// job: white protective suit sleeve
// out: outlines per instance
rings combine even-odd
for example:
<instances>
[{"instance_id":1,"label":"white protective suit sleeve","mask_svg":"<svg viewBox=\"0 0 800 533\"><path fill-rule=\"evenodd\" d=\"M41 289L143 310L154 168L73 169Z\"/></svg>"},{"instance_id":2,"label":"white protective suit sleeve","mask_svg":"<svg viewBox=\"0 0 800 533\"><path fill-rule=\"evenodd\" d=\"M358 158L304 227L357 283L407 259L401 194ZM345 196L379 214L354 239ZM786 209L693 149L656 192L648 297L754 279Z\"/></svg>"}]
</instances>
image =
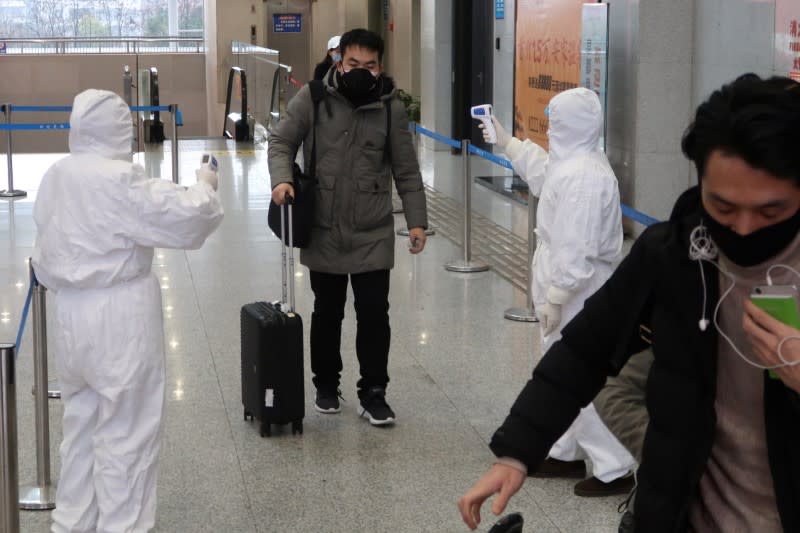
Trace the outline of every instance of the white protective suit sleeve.
<instances>
[{"instance_id":1,"label":"white protective suit sleeve","mask_svg":"<svg viewBox=\"0 0 800 533\"><path fill-rule=\"evenodd\" d=\"M142 167L134 166L134 172L138 174L120 199L121 208L127 218L125 226L129 237L140 246L157 248L198 249L219 224L223 216L223 209L216 193L210 184L200 181L187 189L168 180L144 178Z\"/></svg>"},{"instance_id":2,"label":"white protective suit sleeve","mask_svg":"<svg viewBox=\"0 0 800 533\"><path fill-rule=\"evenodd\" d=\"M521 141L513 136L504 149L512 164L514 171L522 177L528 184L530 192L536 197L540 196L546 173L548 158L548 153L539 145L529 140Z\"/></svg>"},{"instance_id":3,"label":"white protective suit sleeve","mask_svg":"<svg viewBox=\"0 0 800 533\"><path fill-rule=\"evenodd\" d=\"M571 176L559 177L559 201L554 220L551 225L557 235L551 239L550 248L551 282L548 292L548 299L555 302L584 288L595 273L594 260L600 256L600 249L609 237L601 234L608 225L603 223L603 218L608 210L606 206L612 194L603 189L616 185L611 181L581 172Z\"/></svg>"}]
</instances>

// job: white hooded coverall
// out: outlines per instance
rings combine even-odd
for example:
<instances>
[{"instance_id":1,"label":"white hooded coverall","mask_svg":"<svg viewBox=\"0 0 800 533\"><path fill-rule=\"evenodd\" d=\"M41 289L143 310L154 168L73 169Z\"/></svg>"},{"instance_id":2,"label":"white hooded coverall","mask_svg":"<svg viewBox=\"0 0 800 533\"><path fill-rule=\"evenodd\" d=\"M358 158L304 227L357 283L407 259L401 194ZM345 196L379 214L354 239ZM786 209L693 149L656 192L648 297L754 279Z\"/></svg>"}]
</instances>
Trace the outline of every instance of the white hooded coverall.
<instances>
[{"instance_id":1,"label":"white hooded coverall","mask_svg":"<svg viewBox=\"0 0 800 533\"><path fill-rule=\"evenodd\" d=\"M34 271L43 285L51 291L54 304L52 336L64 406L61 472L51 530L56 533L75 532L121 533L149 531L155 523L157 466L164 404L165 365L160 284L151 270L154 247L197 249L222 220L223 210L213 187L202 180L187 189L169 181L147 178L142 167L131 162L132 126L129 108L120 97L108 91L88 90L76 96L70 120L69 155L52 165L43 177L33 209L38 232L33 258Z\"/></svg>"},{"instance_id":2,"label":"white hooded coverall","mask_svg":"<svg viewBox=\"0 0 800 533\"><path fill-rule=\"evenodd\" d=\"M558 94L551 101L549 107L549 153L529 140L521 141L513 137L505 149L516 172L528 182L531 194L539 197L536 224L537 244L533 261L532 297L536 308L541 309L548 300L561 304L561 321L555 332L543 338L543 354L561 337L560 331L583 307L583 302L607 281L620 259L623 238L618 183L605 154L598 145L603 125L603 115L599 99L593 91L583 88L575 88ZM579 460L589 457L593 465L593 475L605 483L627 474L635 465L635 460L601 421L591 403L583 409L574 423L550 451L550 457L565 461Z\"/></svg>"}]
</instances>

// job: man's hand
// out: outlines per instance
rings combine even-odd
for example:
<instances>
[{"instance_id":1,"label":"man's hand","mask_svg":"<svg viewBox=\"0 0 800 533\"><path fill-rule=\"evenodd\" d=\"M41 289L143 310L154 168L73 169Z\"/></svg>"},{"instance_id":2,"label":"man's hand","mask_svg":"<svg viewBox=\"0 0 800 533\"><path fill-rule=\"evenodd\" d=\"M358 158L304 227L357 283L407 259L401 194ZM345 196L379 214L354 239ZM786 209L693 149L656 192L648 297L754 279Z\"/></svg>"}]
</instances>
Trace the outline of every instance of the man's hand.
<instances>
[{"instance_id":1,"label":"man's hand","mask_svg":"<svg viewBox=\"0 0 800 533\"><path fill-rule=\"evenodd\" d=\"M292 184L288 183L281 183L273 188L272 193L272 199L275 204L280 206L286 203L286 199L287 193L293 200L295 195L294 189Z\"/></svg>"},{"instance_id":2,"label":"man's hand","mask_svg":"<svg viewBox=\"0 0 800 533\"><path fill-rule=\"evenodd\" d=\"M800 361L800 331L777 320L747 299L744 306L743 328L749 339L755 355L760 363L766 366L771 366ZM772 369L786 385L800 394L800 365L795 366L788 366Z\"/></svg>"},{"instance_id":3,"label":"man's hand","mask_svg":"<svg viewBox=\"0 0 800 533\"><path fill-rule=\"evenodd\" d=\"M423 251L426 243L426 235L424 229L420 227L416 227L409 230L409 239L410 243L409 252L412 254L417 254Z\"/></svg>"},{"instance_id":4,"label":"man's hand","mask_svg":"<svg viewBox=\"0 0 800 533\"><path fill-rule=\"evenodd\" d=\"M500 493L492 504L491 511L496 515L502 514L509 500L523 485L526 475L513 467L497 463L492 466L483 476L457 503L463 520L468 527L474 531L481 522L480 510L484 501L493 494Z\"/></svg>"}]
</instances>

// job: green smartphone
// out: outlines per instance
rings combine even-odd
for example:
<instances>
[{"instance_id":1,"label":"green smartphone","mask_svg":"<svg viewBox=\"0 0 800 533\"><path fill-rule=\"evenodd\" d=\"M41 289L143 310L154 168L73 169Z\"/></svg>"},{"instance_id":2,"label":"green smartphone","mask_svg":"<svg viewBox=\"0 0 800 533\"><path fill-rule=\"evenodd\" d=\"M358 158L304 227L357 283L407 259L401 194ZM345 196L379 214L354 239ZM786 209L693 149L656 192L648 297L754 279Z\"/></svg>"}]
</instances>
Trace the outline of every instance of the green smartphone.
<instances>
[{"instance_id":1,"label":"green smartphone","mask_svg":"<svg viewBox=\"0 0 800 533\"><path fill-rule=\"evenodd\" d=\"M800 310L798 310L798 288L793 285L767 285L754 287L750 297L753 303L774 318L796 329L800 329ZM779 379L777 375L770 369L769 374L772 378Z\"/></svg>"}]
</instances>

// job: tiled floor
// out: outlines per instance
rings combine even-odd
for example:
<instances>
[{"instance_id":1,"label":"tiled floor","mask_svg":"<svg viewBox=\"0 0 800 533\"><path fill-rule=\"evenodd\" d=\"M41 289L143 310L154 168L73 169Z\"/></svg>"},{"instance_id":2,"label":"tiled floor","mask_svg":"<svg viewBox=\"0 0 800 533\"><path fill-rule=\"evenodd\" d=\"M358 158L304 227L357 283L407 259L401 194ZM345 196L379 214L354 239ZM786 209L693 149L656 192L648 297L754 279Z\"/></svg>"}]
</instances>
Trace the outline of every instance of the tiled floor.
<instances>
[{"instance_id":1,"label":"tiled floor","mask_svg":"<svg viewBox=\"0 0 800 533\"><path fill-rule=\"evenodd\" d=\"M246 302L280 296L280 245L266 227L268 177L265 151L249 148L239 151L221 141L190 141L181 147L181 170L191 180L203 149L213 150L220 161L220 192L227 212L223 224L200 251L158 251L154 266L163 284L168 375L165 437L162 450L157 532L465 532L454 503L493 460L486 444L541 355L537 326L503 320L503 309L524 303L524 294L496 272L463 275L446 272L441 265L461 255L461 249L441 234L431 238L423 255L410 256L403 241L396 242L397 264L392 274L391 313L393 332L388 399L400 418L395 428L377 429L357 417L353 307L347 308L342 345L345 366L342 388L346 401L339 415L320 415L312 409L313 389L307 369L307 413L303 437L280 433L266 440L259 437L257 427L243 421L240 389L239 308ZM0 203L0 247L6 252L0 264L0 340L14 339L27 285L26 264L35 234L30 212L41 173L57 156L15 156L16 187L30 191L27 199ZM571 481L529 479L509 508L524 513L526 532L616 532L618 498L582 499L572 496ZM31 481L35 474L30 327L19 355L18 401L20 480ZM442 202L460 201L462 188L458 156L423 149L420 157L426 184L435 189ZM476 214L518 236L526 236L527 209L476 185L473 202ZM50 401L51 439L54 478L58 476L62 410L59 401ZM313 301L305 270L296 274L299 313L308 319ZM24 511L21 516L22 532L47 532L50 513ZM170 157L150 153L144 162L153 175L170 176ZM506 174L506 170L475 160L473 175ZM480 531L487 531L491 522L488 508Z\"/></svg>"}]
</instances>

